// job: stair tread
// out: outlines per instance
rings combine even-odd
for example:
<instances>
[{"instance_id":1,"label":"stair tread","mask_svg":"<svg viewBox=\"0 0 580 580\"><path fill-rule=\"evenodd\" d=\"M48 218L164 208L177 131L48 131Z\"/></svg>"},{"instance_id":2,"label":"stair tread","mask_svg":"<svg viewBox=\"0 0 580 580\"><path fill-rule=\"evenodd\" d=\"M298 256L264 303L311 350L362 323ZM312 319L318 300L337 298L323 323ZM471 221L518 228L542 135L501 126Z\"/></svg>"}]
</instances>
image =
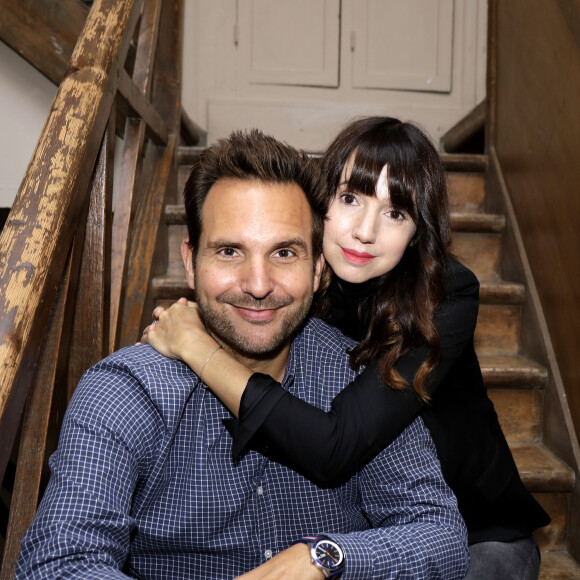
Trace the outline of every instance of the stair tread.
<instances>
[{"instance_id":1,"label":"stair tread","mask_svg":"<svg viewBox=\"0 0 580 580\"><path fill-rule=\"evenodd\" d=\"M518 283L496 280L484 280L480 282L480 303L521 304L525 297L525 291L524 286ZM163 288L170 289L174 286L183 287L185 284L185 276L179 276L163 275L156 277L153 281L154 287L159 289Z\"/></svg>"},{"instance_id":2,"label":"stair tread","mask_svg":"<svg viewBox=\"0 0 580 580\"><path fill-rule=\"evenodd\" d=\"M451 154L443 153L439 155L446 170L451 171L474 172L482 172L485 170L487 163L487 156L483 154Z\"/></svg>"},{"instance_id":3,"label":"stair tread","mask_svg":"<svg viewBox=\"0 0 580 580\"><path fill-rule=\"evenodd\" d=\"M468 232L491 233L502 233L505 227L505 216L499 214L495 214L475 212L451 212L451 229L455 232Z\"/></svg>"},{"instance_id":4,"label":"stair tread","mask_svg":"<svg viewBox=\"0 0 580 580\"><path fill-rule=\"evenodd\" d=\"M525 289L524 285L519 283L501 280L480 280L480 303L485 304L522 304L525 299Z\"/></svg>"},{"instance_id":5,"label":"stair tread","mask_svg":"<svg viewBox=\"0 0 580 580\"><path fill-rule=\"evenodd\" d=\"M485 382L488 387L499 386L534 388L540 388L544 387L548 379L548 372L546 367L534 361L520 355L478 355L480 365Z\"/></svg>"},{"instance_id":6,"label":"stair tread","mask_svg":"<svg viewBox=\"0 0 580 580\"><path fill-rule=\"evenodd\" d=\"M440 157L445 169L452 171L475 172L483 172L487 164L487 156L482 154L456 154L442 153ZM178 151L179 163L187 163L189 159L195 156L206 147L203 146L179 146ZM310 152L310 155L319 156L320 152Z\"/></svg>"},{"instance_id":7,"label":"stair tread","mask_svg":"<svg viewBox=\"0 0 580 580\"><path fill-rule=\"evenodd\" d=\"M505 226L505 217L500 214L491 214L475 212L451 212L451 226L453 231L487 233L501 233ZM166 223L170 225L182 225L186 223L184 204L167 204L165 211L165 215Z\"/></svg>"},{"instance_id":8,"label":"stair tread","mask_svg":"<svg viewBox=\"0 0 580 580\"><path fill-rule=\"evenodd\" d=\"M522 480L528 489L533 492L569 492L573 490L575 478L573 470L563 461L553 453L540 442L528 442L524 443L514 442L509 445Z\"/></svg>"},{"instance_id":9,"label":"stair tread","mask_svg":"<svg viewBox=\"0 0 580 580\"><path fill-rule=\"evenodd\" d=\"M568 552L562 551L542 551L541 555L542 559L539 576L539 580L580 580L580 565Z\"/></svg>"}]
</instances>

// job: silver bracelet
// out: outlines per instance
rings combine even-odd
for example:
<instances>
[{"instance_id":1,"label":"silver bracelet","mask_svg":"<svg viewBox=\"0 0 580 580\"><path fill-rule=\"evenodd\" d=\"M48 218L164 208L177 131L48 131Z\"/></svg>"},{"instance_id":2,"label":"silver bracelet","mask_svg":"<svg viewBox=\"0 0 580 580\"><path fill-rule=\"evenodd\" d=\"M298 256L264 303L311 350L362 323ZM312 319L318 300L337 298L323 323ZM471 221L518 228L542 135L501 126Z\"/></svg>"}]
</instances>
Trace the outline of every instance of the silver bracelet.
<instances>
[{"instance_id":1,"label":"silver bracelet","mask_svg":"<svg viewBox=\"0 0 580 580\"><path fill-rule=\"evenodd\" d=\"M207 358L203 364L201 368L200 374L199 377L203 384L203 372L206 365L214 355L217 351L223 348L222 345L219 345Z\"/></svg>"}]
</instances>

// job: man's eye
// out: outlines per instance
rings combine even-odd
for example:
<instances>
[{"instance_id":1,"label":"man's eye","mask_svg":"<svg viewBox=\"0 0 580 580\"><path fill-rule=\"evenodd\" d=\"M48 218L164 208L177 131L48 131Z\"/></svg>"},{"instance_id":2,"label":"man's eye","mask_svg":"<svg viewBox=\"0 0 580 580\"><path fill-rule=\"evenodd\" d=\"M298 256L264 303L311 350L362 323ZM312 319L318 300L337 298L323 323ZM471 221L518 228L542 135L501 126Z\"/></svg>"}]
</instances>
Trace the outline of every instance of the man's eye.
<instances>
[{"instance_id":1,"label":"man's eye","mask_svg":"<svg viewBox=\"0 0 580 580\"><path fill-rule=\"evenodd\" d=\"M219 253L222 255L228 257L232 257L236 255L236 250L232 248L224 248L219 251Z\"/></svg>"},{"instance_id":2,"label":"man's eye","mask_svg":"<svg viewBox=\"0 0 580 580\"><path fill-rule=\"evenodd\" d=\"M283 258L288 258L293 257L296 255L295 254L292 250L288 249L280 249L282 250L278 250L275 254L276 257Z\"/></svg>"}]
</instances>

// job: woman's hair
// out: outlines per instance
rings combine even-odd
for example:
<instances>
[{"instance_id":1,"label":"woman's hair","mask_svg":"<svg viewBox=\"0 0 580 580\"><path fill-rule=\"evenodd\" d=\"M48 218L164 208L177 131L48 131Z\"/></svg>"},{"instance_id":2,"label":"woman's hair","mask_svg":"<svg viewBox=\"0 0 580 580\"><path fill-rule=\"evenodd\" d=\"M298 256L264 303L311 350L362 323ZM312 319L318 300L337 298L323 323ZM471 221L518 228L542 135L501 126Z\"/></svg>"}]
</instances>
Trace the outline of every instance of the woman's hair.
<instances>
[{"instance_id":1,"label":"woman's hair","mask_svg":"<svg viewBox=\"0 0 580 580\"><path fill-rule=\"evenodd\" d=\"M441 343L433 318L435 309L442 299L445 291L445 270L448 257L450 219L445 174L439 155L429 138L415 125L387 117L370 117L353 121L342 130L329 147L322 159L323 186L321 193L329 204L335 197L344 167L350 156L355 155L347 186L347 190L368 196L375 196L377 183L383 167L387 166L388 188L393 209L403 211L412 218L416 226L416 231L399 263L391 271L378 278L378 290L368 297L363 307L368 326L367 336L351 351L351 367L356 368L380 356L381 377L391 388L404 389L408 385L395 368L398 360L412 348L427 344L429 348L429 355L419 368L414 378L414 389L424 401L429 399L425 383L440 359Z\"/></svg>"}]
</instances>

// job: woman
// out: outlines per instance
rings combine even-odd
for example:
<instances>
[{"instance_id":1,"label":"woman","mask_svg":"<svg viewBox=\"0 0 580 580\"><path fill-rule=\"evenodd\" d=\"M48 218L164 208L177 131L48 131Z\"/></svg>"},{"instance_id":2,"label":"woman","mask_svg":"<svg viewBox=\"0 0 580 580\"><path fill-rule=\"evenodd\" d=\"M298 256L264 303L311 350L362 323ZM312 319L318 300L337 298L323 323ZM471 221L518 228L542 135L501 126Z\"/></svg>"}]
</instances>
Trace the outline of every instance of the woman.
<instances>
[{"instance_id":1,"label":"woman","mask_svg":"<svg viewBox=\"0 0 580 580\"><path fill-rule=\"evenodd\" d=\"M270 377L253 373L230 356L205 331L194 306L183 300L166 311L155 309L160 323L146 328L143 339L162 353L185 361L239 419L232 429L235 453L241 453L248 447L256 449L323 486L334 486L374 457L420 413L435 442L446 481L454 491L469 532L471 563L468 578L538 578L539 552L531 530L549 523L549 517L523 486L484 385L473 342L478 309L479 282L469 270L449 256L449 213L444 171L434 146L416 126L390 118L375 117L354 121L342 130L322 158L322 192L328 204L323 251L333 275L318 305L321 316L360 343L350 353L351 366L367 368L335 398L329 413L312 407L292 396Z\"/></svg>"}]
</instances>

